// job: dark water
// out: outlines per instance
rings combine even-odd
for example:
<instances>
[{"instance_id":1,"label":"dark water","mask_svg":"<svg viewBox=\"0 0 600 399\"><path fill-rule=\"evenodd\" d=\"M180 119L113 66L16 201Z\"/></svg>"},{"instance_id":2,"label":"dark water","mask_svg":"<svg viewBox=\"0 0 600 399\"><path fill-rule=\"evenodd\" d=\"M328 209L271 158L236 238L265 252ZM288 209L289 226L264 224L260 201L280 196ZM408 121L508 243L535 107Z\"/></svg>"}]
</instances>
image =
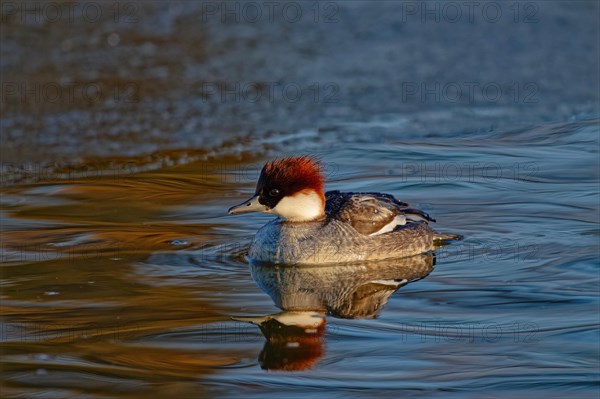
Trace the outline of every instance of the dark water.
<instances>
[{"instance_id":1,"label":"dark water","mask_svg":"<svg viewBox=\"0 0 600 399\"><path fill-rule=\"evenodd\" d=\"M107 6L100 21L21 21L18 14L2 21L2 317L2 395L8 397L307 397L316 393L326 397L594 397L598 396L600 336L598 260L599 246L598 5L593 2L484 3L499 6L504 16L494 23L483 17L451 23L448 14L433 22L411 15L413 2L318 3L319 18L315 24L313 4L300 3L306 17L293 24L285 19L257 22L222 20L212 7L223 3L157 3L122 10L138 18L129 24L114 20L115 9ZM225 210L250 194L264 160L291 153L313 153L323 159L330 189L389 192L433 215L438 230L463 235L463 240L438 249L435 254L375 264L288 268L249 264L244 256L253 233L270 218L264 215L228 216ZM24 99L7 92L6 82L67 82L72 79L94 85L111 94L95 101ZM222 101L212 83L232 87L236 82L293 83L313 93L297 101L284 98L252 102L240 97ZM500 99L480 91L456 101L449 90L475 82L492 90L497 83L504 91ZM113 93L132 88L132 102L116 101ZM285 327L276 320L296 320L296 327ZM435 90L421 98L421 83Z\"/></svg>"}]
</instances>

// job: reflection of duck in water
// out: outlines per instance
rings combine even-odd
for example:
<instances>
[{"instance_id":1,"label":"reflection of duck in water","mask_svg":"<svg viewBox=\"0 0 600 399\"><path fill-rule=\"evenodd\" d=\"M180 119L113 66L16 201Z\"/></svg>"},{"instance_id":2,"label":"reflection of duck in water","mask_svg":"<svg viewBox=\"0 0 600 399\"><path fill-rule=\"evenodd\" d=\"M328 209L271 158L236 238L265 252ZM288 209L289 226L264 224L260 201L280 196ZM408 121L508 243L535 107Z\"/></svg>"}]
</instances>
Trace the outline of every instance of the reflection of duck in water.
<instances>
[{"instance_id":1,"label":"reflection of duck in water","mask_svg":"<svg viewBox=\"0 0 600 399\"><path fill-rule=\"evenodd\" d=\"M323 353L323 338L326 323L325 314L340 318L357 318L368 319L377 317L391 294L407 283L427 276L431 271L435 262L434 254L423 254L393 261L389 260L359 264L341 264L325 266L286 266L252 262L251 267L252 275L259 287L270 296L276 305L284 311L276 314L259 317L236 317L235 320L250 322L259 326L267 339L259 360L263 369L298 370L310 367Z\"/></svg>"},{"instance_id":2,"label":"reflection of duck in water","mask_svg":"<svg viewBox=\"0 0 600 399\"><path fill-rule=\"evenodd\" d=\"M431 272L434 262L434 254L424 254L392 261L381 261L359 264L353 264L321 266L284 266L251 262L251 272L258 286L269 295L279 308L289 311L321 311L335 317L344 318L375 318L386 303L389 296L404 284L424 277Z\"/></svg>"},{"instance_id":3,"label":"reflection of duck in water","mask_svg":"<svg viewBox=\"0 0 600 399\"><path fill-rule=\"evenodd\" d=\"M323 336L325 331L326 321L323 313L310 311L286 311L275 314L256 317L235 317L234 320L248 322L258 325L267 340L258 358L262 368L269 370L301 370L306 369L313 365L323 354Z\"/></svg>"}]
</instances>

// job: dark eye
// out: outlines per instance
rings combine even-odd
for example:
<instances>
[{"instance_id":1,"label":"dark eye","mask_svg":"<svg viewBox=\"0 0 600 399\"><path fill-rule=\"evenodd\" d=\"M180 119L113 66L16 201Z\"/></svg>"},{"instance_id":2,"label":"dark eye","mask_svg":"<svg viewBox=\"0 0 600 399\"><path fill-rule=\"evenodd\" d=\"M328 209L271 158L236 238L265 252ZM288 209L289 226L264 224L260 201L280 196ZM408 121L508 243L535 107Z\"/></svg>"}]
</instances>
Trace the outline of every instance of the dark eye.
<instances>
[{"instance_id":1,"label":"dark eye","mask_svg":"<svg viewBox=\"0 0 600 399\"><path fill-rule=\"evenodd\" d=\"M269 193L269 194L271 197L275 197L279 195L279 190L277 189L272 189Z\"/></svg>"}]
</instances>

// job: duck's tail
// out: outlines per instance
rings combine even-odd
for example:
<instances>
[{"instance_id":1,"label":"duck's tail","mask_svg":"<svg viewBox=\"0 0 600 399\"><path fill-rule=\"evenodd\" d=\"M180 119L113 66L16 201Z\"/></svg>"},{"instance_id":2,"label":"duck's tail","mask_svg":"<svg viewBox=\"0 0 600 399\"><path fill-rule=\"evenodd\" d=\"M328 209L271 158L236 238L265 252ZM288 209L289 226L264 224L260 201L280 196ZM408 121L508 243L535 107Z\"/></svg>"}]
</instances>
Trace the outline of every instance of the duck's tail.
<instances>
[{"instance_id":1,"label":"duck's tail","mask_svg":"<svg viewBox=\"0 0 600 399\"><path fill-rule=\"evenodd\" d=\"M433 240L435 244L443 244L441 245L448 244L450 240L451 241L457 241L463 239L463 236L454 234L442 233L438 232L434 232L433 236Z\"/></svg>"}]
</instances>

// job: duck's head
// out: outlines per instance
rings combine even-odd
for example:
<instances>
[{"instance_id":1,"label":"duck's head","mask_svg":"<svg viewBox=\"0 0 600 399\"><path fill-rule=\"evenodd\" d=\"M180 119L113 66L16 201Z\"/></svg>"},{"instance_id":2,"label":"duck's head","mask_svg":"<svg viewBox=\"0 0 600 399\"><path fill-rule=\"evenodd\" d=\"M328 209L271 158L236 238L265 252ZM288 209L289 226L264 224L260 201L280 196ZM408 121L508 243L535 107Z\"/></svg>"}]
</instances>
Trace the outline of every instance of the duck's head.
<instances>
[{"instance_id":1,"label":"duck's head","mask_svg":"<svg viewBox=\"0 0 600 399\"><path fill-rule=\"evenodd\" d=\"M325 211L324 180L320 164L315 158L308 156L296 156L270 161L266 163L262 169L256 188L254 196L244 202L229 209L229 214L237 214L251 212L263 212L275 214L288 221L298 222L315 220L324 217Z\"/></svg>"}]
</instances>

